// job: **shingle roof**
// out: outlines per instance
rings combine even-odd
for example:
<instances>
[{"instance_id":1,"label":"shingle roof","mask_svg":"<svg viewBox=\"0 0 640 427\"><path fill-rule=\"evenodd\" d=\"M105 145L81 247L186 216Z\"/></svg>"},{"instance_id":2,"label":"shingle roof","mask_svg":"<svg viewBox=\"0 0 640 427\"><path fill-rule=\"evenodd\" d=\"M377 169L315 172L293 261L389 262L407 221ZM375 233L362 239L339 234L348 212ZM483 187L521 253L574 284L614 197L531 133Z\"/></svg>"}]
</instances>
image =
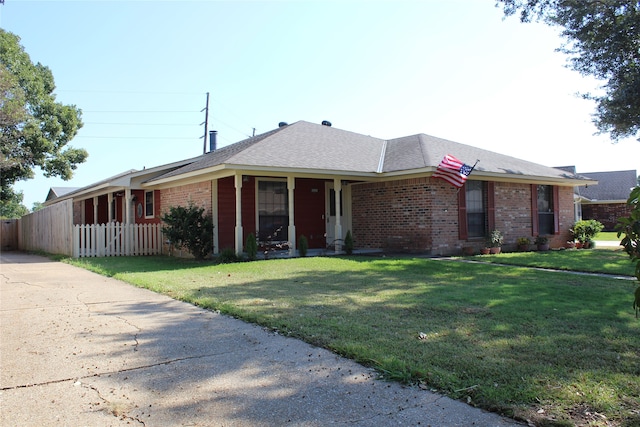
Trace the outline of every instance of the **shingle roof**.
<instances>
[{"instance_id":1,"label":"shingle roof","mask_svg":"<svg viewBox=\"0 0 640 427\"><path fill-rule=\"evenodd\" d=\"M592 172L581 174L598 181L598 185L594 186L578 186L577 193L581 196L593 201L625 201L628 199L631 189L637 185L637 175L636 170L628 170L624 171Z\"/></svg>"},{"instance_id":2,"label":"shingle roof","mask_svg":"<svg viewBox=\"0 0 640 427\"><path fill-rule=\"evenodd\" d=\"M45 200L47 201L52 200L67 194L75 191L79 189L81 187L51 187Z\"/></svg>"},{"instance_id":3,"label":"shingle roof","mask_svg":"<svg viewBox=\"0 0 640 427\"><path fill-rule=\"evenodd\" d=\"M279 169L303 169L312 172L347 172L374 175L378 174L435 168L446 154L451 154L469 165L480 159L475 171L495 175L545 178L550 179L580 179L568 172L451 141L423 134L386 140L309 122L299 121L205 154L190 164L153 179L149 183L183 175L203 173L212 168L223 165L237 167L255 167Z\"/></svg>"}]
</instances>

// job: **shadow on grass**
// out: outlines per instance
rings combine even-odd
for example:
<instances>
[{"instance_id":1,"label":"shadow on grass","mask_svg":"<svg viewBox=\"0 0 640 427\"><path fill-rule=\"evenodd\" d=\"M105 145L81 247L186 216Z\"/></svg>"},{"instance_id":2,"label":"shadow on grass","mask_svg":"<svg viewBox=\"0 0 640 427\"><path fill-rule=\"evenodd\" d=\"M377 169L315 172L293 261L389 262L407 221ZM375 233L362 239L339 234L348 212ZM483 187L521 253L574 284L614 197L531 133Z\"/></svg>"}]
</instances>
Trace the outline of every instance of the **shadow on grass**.
<instances>
[{"instance_id":1,"label":"shadow on grass","mask_svg":"<svg viewBox=\"0 0 640 427\"><path fill-rule=\"evenodd\" d=\"M184 263L185 268L203 267L181 283L179 291L166 293L199 306L226 313L326 348L378 369L388 378L409 382L421 382L458 399L469 399L482 408L515 414L536 413L525 408L540 408L557 417L585 422L586 413L599 413L621 423L637 421L640 404L632 396L640 396L640 353L640 329L630 309L628 282L509 267L447 263L423 259L344 258L340 259L282 260L244 264L207 266L200 263ZM228 375L247 375L246 365L252 363L250 337L246 348L230 341L237 338L216 335L214 322L207 325L213 330L204 338L191 327L201 328L195 318L185 323L157 322L146 337L138 336L154 347L157 354L169 359L181 345L191 357L210 352L212 348L231 359L210 372L184 376L185 386ZM171 274L182 265L159 260L129 268L133 273L146 273L157 264L168 284L174 279ZM121 316L137 312L156 317L163 308L129 306L122 309ZM148 377L146 386L166 392L183 385L159 382L158 378ZM130 281L147 287L157 279L137 274ZM252 371L259 377L269 364L262 364ZM294 393L312 393L301 385Z\"/></svg>"}]
</instances>

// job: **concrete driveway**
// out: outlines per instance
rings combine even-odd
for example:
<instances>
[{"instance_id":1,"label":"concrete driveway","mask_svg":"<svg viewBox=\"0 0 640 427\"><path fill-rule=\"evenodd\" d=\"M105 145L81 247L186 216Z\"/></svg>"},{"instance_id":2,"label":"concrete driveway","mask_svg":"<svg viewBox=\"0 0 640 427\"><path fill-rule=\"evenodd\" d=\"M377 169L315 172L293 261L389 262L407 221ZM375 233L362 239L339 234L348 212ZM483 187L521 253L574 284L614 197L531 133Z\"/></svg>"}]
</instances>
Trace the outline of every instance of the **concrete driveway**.
<instances>
[{"instance_id":1,"label":"concrete driveway","mask_svg":"<svg viewBox=\"0 0 640 427\"><path fill-rule=\"evenodd\" d=\"M515 422L424 390L376 380L374 372L330 352L188 304L71 266L36 256L17 253L1 253L0 258L0 426L35 426L54 425L77 426L327 426L513 426Z\"/></svg>"}]
</instances>

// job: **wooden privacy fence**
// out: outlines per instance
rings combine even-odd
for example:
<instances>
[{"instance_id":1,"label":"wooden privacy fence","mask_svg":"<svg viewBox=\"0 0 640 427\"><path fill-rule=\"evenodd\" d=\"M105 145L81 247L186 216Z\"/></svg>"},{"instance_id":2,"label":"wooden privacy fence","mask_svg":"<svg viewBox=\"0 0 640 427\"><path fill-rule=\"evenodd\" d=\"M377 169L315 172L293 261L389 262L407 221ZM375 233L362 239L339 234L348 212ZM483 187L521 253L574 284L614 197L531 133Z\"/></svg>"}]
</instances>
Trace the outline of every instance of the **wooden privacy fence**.
<instances>
[{"instance_id":1,"label":"wooden privacy fence","mask_svg":"<svg viewBox=\"0 0 640 427\"><path fill-rule=\"evenodd\" d=\"M72 200L66 200L24 216L18 222L18 249L25 251L41 251L49 253L71 256L73 247L72 242L73 212L73 207Z\"/></svg>"},{"instance_id":2,"label":"wooden privacy fence","mask_svg":"<svg viewBox=\"0 0 640 427\"><path fill-rule=\"evenodd\" d=\"M160 224L123 224L116 222L107 224L75 225L73 231L73 257L80 257L127 256L160 254L162 250L162 233Z\"/></svg>"}]
</instances>

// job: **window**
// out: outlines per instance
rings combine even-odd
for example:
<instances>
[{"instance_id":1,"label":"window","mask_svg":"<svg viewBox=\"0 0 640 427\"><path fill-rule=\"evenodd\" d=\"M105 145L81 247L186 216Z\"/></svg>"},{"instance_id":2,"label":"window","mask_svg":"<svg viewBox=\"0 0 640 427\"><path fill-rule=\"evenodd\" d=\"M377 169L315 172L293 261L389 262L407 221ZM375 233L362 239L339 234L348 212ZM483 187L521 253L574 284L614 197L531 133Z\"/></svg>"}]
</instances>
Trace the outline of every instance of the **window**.
<instances>
[{"instance_id":1,"label":"window","mask_svg":"<svg viewBox=\"0 0 640 427\"><path fill-rule=\"evenodd\" d=\"M487 213L485 199L486 201L486 192L482 181L469 181L465 187L466 196L467 222L468 238L483 237L487 235Z\"/></svg>"},{"instance_id":2,"label":"window","mask_svg":"<svg viewBox=\"0 0 640 427\"><path fill-rule=\"evenodd\" d=\"M558 196L558 187L546 185L532 185L532 227L534 235L550 235L559 233L559 215L557 202Z\"/></svg>"},{"instance_id":3,"label":"window","mask_svg":"<svg viewBox=\"0 0 640 427\"><path fill-rule=\"evenodd\" d=\"M145 194L145 218L153 218L154 216L154 192L152 191L146 191Z\"/></svg>"},{"instance_id":4,"label":"window","mask_svg":"<svg viewBox=\"0 0 640 427\"><path fill-rule=\"evenodd\" d=\"M488 231L494 229L495 225L495 214L494 191L495 184L491 182L468 180L463 187L458 193L458 211L459 233L459 239L462 240L482 238L488 236Z\"/></svg>"},{"instance_id":5,"label":"window","mask_svg":"<svg viewBox=\"0 0 640 427\"><path fill-rule=\"evenodd\" d=\"M289 221L288 212L288 196L287 183L279 181L259 181L258 186L258 206L259 240L264 241L288 241L288 225Z\"/></svg>"},{"instance_id":6,"label":"window","mask_svg":"<svg viewBox=\"0 0 640 427\"><path fill-rule=\"evenodd\" d=\"M538 185L537 198L539 229L539 234L546 235L553 234L554 230L553 228L554 216L552 187L547 185Z\"/></svg>"}]
</instances>

